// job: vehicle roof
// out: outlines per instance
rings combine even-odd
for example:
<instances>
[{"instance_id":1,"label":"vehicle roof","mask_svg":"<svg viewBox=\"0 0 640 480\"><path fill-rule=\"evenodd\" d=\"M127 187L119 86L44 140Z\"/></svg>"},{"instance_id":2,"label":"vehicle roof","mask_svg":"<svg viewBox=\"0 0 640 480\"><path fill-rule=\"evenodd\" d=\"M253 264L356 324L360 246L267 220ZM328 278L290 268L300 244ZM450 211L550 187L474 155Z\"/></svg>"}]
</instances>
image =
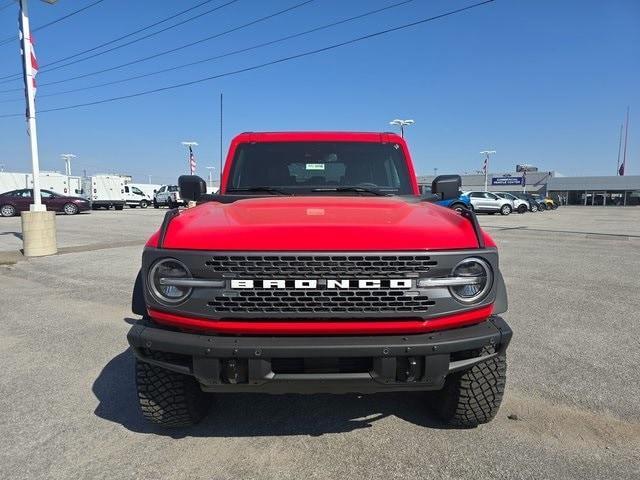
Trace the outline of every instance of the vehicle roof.
<instances>
[{"instance_id":1,"label":"vehicle roof","mask_svg":"<svg viewBox=\"0 0 640 480\"><path fill-rule=\"evenodd\" d=\"M359 132L337 131L291 131L289 132L245 132L238 135L234 138L234 142L272 142L311 141L355 141L360 142L383 143L391 141L404 143L404 141L398 134L387 132Z\"/></svg>"}]
</instances>

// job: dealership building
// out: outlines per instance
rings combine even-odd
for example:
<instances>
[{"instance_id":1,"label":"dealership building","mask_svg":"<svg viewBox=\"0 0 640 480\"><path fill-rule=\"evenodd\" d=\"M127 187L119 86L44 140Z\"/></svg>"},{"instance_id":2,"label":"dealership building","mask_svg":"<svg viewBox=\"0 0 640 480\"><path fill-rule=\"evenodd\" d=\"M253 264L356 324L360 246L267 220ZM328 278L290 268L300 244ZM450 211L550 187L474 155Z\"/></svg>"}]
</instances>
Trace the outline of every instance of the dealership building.
<instances>
[{"instance_id":1,"label":"dealership building","mask_svg":"<svg viewBox=\"0 0 640 480\"><path fill-rule=\"evenodd\" d=\"M566 205L605 206L640 206L640 176L607 176L573 177L558 176L552 171L528 171L526 172L513 172L491 173L487 175L487 191L522 192L535 193L543 195L548 195ZM462 175L462 191L484 191L485 177L482 173L471 175ZM434 175L418 176L418 184L423 185L431 185Z\"/></svg>"}]
</instances>

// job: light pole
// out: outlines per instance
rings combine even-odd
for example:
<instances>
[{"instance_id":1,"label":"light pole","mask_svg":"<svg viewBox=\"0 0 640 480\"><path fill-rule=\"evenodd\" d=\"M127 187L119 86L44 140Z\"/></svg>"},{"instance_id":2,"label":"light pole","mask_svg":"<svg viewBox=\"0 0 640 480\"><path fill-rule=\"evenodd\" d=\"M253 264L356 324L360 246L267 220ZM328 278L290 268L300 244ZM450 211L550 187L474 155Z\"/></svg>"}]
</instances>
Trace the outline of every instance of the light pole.
<instances>
[{"instance_id":1,"label":"light pole","mask_svg":"<svg viewBox=\"0 0 640 480\"><path fill-rule=\"evenodd\" d=\"M481 151L480 154L484 154L485 158L483 167L484 177L485 177L484 182L484 191L486 192L488 188L488 172L489 156L490 154L494 154L497 152L494 150L489 150L485 151Z\"/></svg>"},{"instance_id":2,"label":"light pole","mask_svg":"<svg viewBox=\"0 0 640 480\"><path fill-rule=\"evenodd\" d=\"M194 141L184 141L180 143L188 148L188 161L189 171L192 176L195 172L196 164L195 158L193 154L193 148L194 146L198 146L198 143Z\"/></svg>"},{"instance_id":3,"label":"light pole","mask_svg":"<svg viewBox=\"0 0 640 480\"><path fill-rule=\"evenodd\" d=\"M32 164L33 186L33 202L30 206L29 212L22 212L23 251L25 256L43 256L57 253L55 221L55 212L47 212L46 206L41 203L40 184L40 177L36 121L35 98L35 75L37 71L37 64L33 52L29 21L27 0L19 0L23 74L25 88L26 112ZM41 0L52 5L58 0Z\"/></svg>"},{"instance_id":4,"label":"light pole","mask_svg":"<svg viewBox=\"0 0 640 480\"><path fill-rule=\"evenodd\" d=\"M73 158L77 158L77 156L73 154L69 153L65 153L67 154L61 154L60 157L65 163L65 173L67 176L71 176L71 161Z\"/></svg>"},{"instance_id":5,"label":"light pole","mask_svg":"<svg viewBox=\"0 0 640 480\"><path fill-rule=\"evenodd\" d=\"M395 119L388 123L391 125L399 126L400 128L401 133L401 137L404 138L404 127L407 126L414 125L415 121L411 119L401 120L403 119Z\"/></svg>"},{"instance_id":6,"label":"light pole","mask_svg":"<svg viewBox=\"0 0 640 480\"><path fill-rule=\"evenodd\" d=\"M213 190L213 172L215 169L215 167L213 166L208 166L206 167L209 171L209 176L208 174L209 180L209 184L212 192Z\"/></svg>"}]
</instances>

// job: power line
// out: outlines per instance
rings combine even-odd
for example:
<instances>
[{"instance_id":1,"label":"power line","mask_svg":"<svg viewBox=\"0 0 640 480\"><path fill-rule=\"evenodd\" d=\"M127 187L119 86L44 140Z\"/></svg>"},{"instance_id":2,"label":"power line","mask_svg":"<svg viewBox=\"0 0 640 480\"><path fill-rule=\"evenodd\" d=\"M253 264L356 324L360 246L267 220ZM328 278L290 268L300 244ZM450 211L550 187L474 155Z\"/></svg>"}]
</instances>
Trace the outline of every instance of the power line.
<instances>
[{"instance_id":1,"label":"power line","mask_svg":"<svg viewBox=\"0 0 640 480\"><path fill-rule=\"evenodd\" d=\"M239 1L240 0L231 0L225 3L181 21L175 24L166 27L157 31L149 33L143 37L135 39L89 56L78 59L58 66L53 68L46 68L53 63L58 63L59 61L43 66L42 72L49 72L90 59L100 56L149 38L167 31L202 17Z\"/></svg>"},{"instance_id":2,"label":"power line","mask_svg":"<svg viewBox=\"0 0 640 480\"><path fill-rule=\"evenodd\" d=\"M90 8L103 2L105 0L97 0L92 3L61 17L57 19L40 26L32 29L31 31L34 32L41 30L67 19ZM10 43L15 40L16 37L10 35L0 42L0 46Z\"/></svg>"},{"instance_id":3,"label":"power line","mask_svg":"<svg viewBox=\"0 0 640 480\"><path fill-rule=\"evenodd\" d=\"M42 113L66 110L112 102L161 92L205 82L220 78L234 75L264 68L274 65L339 48L384 35L409 28L460 13L494 2L496 0L486 0L484 1L453 10L434 16L369 34L317 49L312 50L236 70L181 83L125 95L72 105L41 110L38 112ZM6 114L0 115L0 118L16 117L23 116L23 112L22 113Z\"/></svg>"},{"instance_id":4,"label":"power line","mask_svg":"<svg viewBox=\"0 0 640 480\"><path fill-rule=\"evenodd\" d=\"M0 5L0 11L1 11L11 6L15 3L14 0L8 0L10 1L6 2L2 5Z\"/></svg>"},{"instance_id":5,"label":"power line","mask_svg":"<svg viewBox=\"0 0 640 480\"><path fill-rule=\"evenodd\" d=\"M53 68L48 68L52 65L58 64L65 61L114 43L156 26L167 21L175 18L206 4L210 3L214 0L206 0L194 6L142 28L117 38L85 50L49 63L42 66L39 73L48 72L52 71L99 56L159 34L176 27L197 19L240 0L233 0L218 6L182 21L128 42L97 53L90 56L78 59ZM0 77L0 80L6 80L0 83L6 83L12 81L21 79L22 73L18 73Z\"/></svg>"},{"instance_id":6,"label":"power line","mask_svg":"<svg viewBox=\"0 0 640 480\"><path fill-rule=\"evenodd\" d=\"M404 5L412 2L415 0L403 0L403 1L357 15L320 26L301 32L289 35L276 39L211 57L196 61L182 64L143 74L133 76L121 79L102 83L48 94L40 94L39 98L55 96L107 86L126 82L188 67L208 62L238 54L279 43L340 25ZM6 103L22 101L20 98L0 101L0 103Z\"/></svg>"},{"instance_id":7,"label":"power line","mask_svg":"<svg viewBox=\"0 0 640 480\"><path fill-rule=\"evenodd\" d=\"M141 58L111 67L64 79L40 84L42 86L53 85L88 77L115 70L156 58L162 56L220 37L281 15L311 3L316 0L307 0L284 9L259 18L252 21L195 41L145 57ZM16 80L14 79L0 81L0 84Z\"/></svg>"}]
</instances>

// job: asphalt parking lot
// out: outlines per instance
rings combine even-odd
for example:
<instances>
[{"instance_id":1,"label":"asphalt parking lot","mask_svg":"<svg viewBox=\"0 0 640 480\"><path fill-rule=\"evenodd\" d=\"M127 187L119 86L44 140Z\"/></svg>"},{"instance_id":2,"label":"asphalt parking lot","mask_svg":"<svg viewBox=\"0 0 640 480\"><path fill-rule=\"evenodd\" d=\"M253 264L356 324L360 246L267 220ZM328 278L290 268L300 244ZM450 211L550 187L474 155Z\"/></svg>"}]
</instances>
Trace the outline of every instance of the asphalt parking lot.
<instances>
[{"instance_id":1,"label":"asphalt parking lot","mask_svg":"<svg viewBox=\"0 0 640 480\"><path fill-rule=\"evenodd\" d=\"M0 451L0 478L214 478L218 479L301 478L639 478L640 469L640 208L562 207L556 211L521 215L479 217L481 223L498 243L511 304L505 317L515 332L508 354L508 381L504 404L494 422L472 430L447 430L427 411L423 394L283 396L241 395L218 396L205 423L190 429L166 431L145 424L136 407L132 357L125 338L132 316L128 304L144 241L159 225L164 212L151 209L98 212L72 217L58 216L58 238L61 254L46 258L23 260L20 254L20 218L0 219L0 365L0 421L3 447Z\"/></svg>"}]
</instances>

